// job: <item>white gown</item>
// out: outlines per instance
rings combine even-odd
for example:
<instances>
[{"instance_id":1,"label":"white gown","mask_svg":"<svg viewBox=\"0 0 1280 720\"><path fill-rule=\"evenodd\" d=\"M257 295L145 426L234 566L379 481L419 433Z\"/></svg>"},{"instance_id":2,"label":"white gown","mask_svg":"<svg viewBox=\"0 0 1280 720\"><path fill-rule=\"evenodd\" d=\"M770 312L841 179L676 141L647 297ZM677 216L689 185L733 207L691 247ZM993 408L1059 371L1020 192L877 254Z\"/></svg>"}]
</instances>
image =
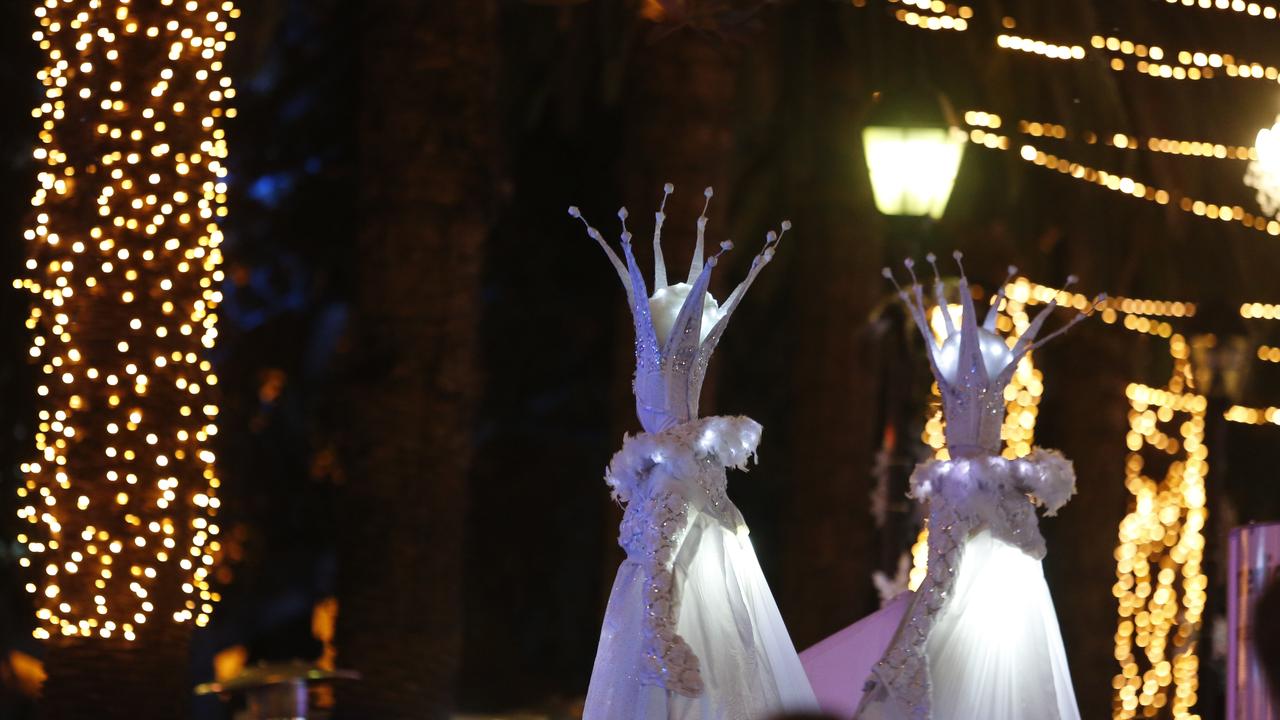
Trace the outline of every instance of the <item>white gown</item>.
<instances>
[{"instance_id":1,"label":"white gown","mask_svg":"<svg viewBox=\"0 0 1280 720\"><path fill-rule=\"evenodd\" d=\"M706 290L718 255L704 259L705 210L698 223L697 239L687 281L669 285L659 239L664 213L656 213L654 293L650 296L634 258L622 210L624 264L592 226L587 233L603 247L625 287L636 330L635 400L643 433L627 438L606 472L606 481L625 510L618 540L629 556L619 569L607 607L583 716L584 720L767 720L783 714L813 712L818 706L758 562L741 515L726 495L727 468L743 468L753 456L761 435L760 425L745 417L698 417L699 397L708 362L734 310L760 270L770 261L782 235L770 231L746 278L720 306ZM582 218L575 207L569 215Z\"/></svg>"},{"instance_id":2,"label":"white gown","mask_svg":"<svg viewBox=\"0 0 1280 720\"><path fill-rule=\"evenodd\" d=\"M629 559L620 566L609 600L584 713L586 720L622 718L653 720L749 720L771 718L783 711L813 711L818 706L758 562L746 528L721 487L719 503L724 512L698 510L697 505L709 506L710 493L692 492L703 499L689 504L671 562L676 610L674 634L684 640L701 670L701 693L694 698L643 680L651 675L646 644L646 569L643 559L646 549L643 537L648 519L630 509L643 507L632 500L622 526ZM748 436L758 437L758 426L744 418L711 418L712 423L744 425ZM721 466L718 478L726 477Z\"/></svg>"},{"instance_id":3,"label":"white gown","mask_svg":"<svg viewBox=\"0 0 1280 720\"><path fill-rule=\"evenodd\" d=\"M945 311L946 338L940 345L932 336L919 283L900 293L925 341L931 367L942 398L949 460L933 460L917 467L911 478L911 496L929 505L928 574L910 599L895 633L872 670L854 717L860 720L1080 720L1054 607L1041 569L1046 547L1038 528L1037 507L1052 515L1076 492L1074 469L1059 453L1036 448L1027 457L1011 460L1000 457L1000 429L1004 416L1004 391L1021 356L1066 329L1062 328L1037 342L1035 337L1056 304L1048 303L1016 341L1007 341L996 332L996 313L1002 301L1004 285L980 327L964 273L958 283L962 309L959 329ZM946 304L941 281L934 281L938 306Z\"/></svg>"},{"instance_id":4,"label":"white gown","mask_svg":"<svg viewBox=\"0 0 1280 720\"><path fill-rule=\"evenodd\" d=\"M1059 720L1080 720L1054 607L1043 573L1042 562L1029 556L1021 549L996 538L986 529L968 540L950 601L935 621L927 647L934 695L950 701L934 703L934 720L969 720L977 718L1040 718L1053 716L1041 709L1056 708Z\"/></svg>"}]
</instances>

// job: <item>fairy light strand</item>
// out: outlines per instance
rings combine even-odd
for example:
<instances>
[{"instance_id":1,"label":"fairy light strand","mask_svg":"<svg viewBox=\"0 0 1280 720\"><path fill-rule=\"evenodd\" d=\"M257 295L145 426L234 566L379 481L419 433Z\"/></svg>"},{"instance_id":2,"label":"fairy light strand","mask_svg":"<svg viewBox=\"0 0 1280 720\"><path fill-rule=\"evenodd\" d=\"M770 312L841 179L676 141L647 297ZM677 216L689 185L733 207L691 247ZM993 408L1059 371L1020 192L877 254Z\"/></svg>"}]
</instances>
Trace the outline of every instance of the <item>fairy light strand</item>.
<instances>
[{"instance_id":1,"label":"fairy light strand","mask_svg":"<svg viewBox=\"0 0 1280 720\"><path fill-rule=\"evenodd\" d=\"M1252 17L1260 17L1267 20L1276 20L1280 13L1273 5L1255 2L1246 2L1242 0L1166 0L1167 4L1189 7L1198 7L1202 9L1211 9L1227 11Z\"/></svg>"},{"instance_id":2,"label":"fairy light strand","mask_svg":"<svg viewBox=\"0 0 1280 720\"><path fill-rule=\"evenodd\" d=\"M227 104L236 96L223 62L238 9L228 0L162 0L139 9L127 0L44 0L33 10L38 26L32 36L46 60L37 75L45 97L32 113L41 124L33 156L39 168L26 237L26 276L13 284L30 293L31 357L44 373L38 387L35 457L21 466L25 481L18 487L20 535L38 620L35 637L70 636L132 639L155 613L204 626L218 597L208 581L221 547L215 517L219 504L212 443L218 410L211 393L218 381L207 357L215 342L223 272L219 220L226 215L225 119L236 114Z\"/></svg>"},{"instance_id":3,"label":"fairy light strand","mask_svg":"<svg viewBox=\"0 0 1280 720\"><path fill-rule=\"evenodd\" d=\"M1021 119L1015 124L1019 133L1033 137L1060 140L1079 140L1087 144L1094 144L1129 150L1143 150L1174 155L1233 160L1256 160L1259 155L1253 146L1226 144L1195 140L1184 140L1154 136L1145 138L1125 133L1103 133L1092 131L1073 131L1062 124ZM1004 120L997 114L980 110L969 110L964 113L964 121L968 126L986 129L998 129L1004 126Z\"/></svg>"},{"instance_id":4,"label":"fairy light strand","mask_svg":"<svg viewBox=\"0 0 1280 720\"><path fill-rule=\"evenodd\" d=\"M1023 161L1058 172L1071 178L1160 205L1171 205L1187 213L1206 218L1240 225L1244 228L1274 236L1280 236L1280 222L1246 210L1240 205L1215 203L1193 198L1176 191L1166 190L1118 173L1113 173L1046 152L1029 143L1021 143L1017 154ZM1013 147L1008 136L989 132L975 127L968 135L971 142L991 149L1009 150Z\"/></svg>"},{"instance_id":5,"label":"fairy light strand","mask_svg":"<svg viewBox=\"0 0 1280 720\"><path fill-rule=\"evenodd\" d=\"M921 29L932 30L949 30L962 32L968 29L968 22L973 16L973 9L969 6L943 2L942 0L888 0L892 4L902 3L907 8L897 8L892 15L898 21ZM863 5L855 3L859 7Z\"/></svg>"},{"instance_id":6,"label":"fairy light strand","mask_svg":"<svg viewBox=\"0 0 1280 720\"><path fill-rule=\"evenodd\" d=\"M1199 719L1191 710L1197 702L1199 658L1196 653L1208 582L1202 566L1205 540L1202 532L1207 518L1205 487L1208 453L1204 441L1206 398L1186 391L1190 378L1188 345L1180 334L1170 337L1169 350L1174 360L1174 373L1167 387L1155 388L1133 382L1126 389L1129 408L1125 486L1132 496L1129 511L1120 523L1115 554L1117 579L1112 591L1119 609L1114 652L1120 668L1113 678L1113 717L1119 720L1154 716L1167 706L1171 717L1181 720Z\"/></svg>"},{"instance_id":7,"label":"fairy light strand","mask_svg":"<svg viewBox=\"0 0 1280 720\"><path fill-rule=\"evenodd\" d=\"M1113 36L1092 35L1087 43L1048 40L1021 33L1001 32L992 37L993 45L1003 50L1035 55L1054 60L1077 62L1096 54L1102 56L1108 68L1115 72L1131 71L1156 79L1199 81L1223 77L1275 81L1280 80L1280 67L1241 59L1232 53L1184 50L1167 51L1160 46ZM909 26L926 30L968 30L973 16L971 8L933 0L887 0L891 4L902 3L910 8L899 8L892 13L895 19ZM1000 23L1005 30L1014 30L1018 24L1016 18L1005 16ZM1257 5L1259 15L1274 14L1276 9ZM852 0L853 7L867 7L866 0ZM1255 3L1241 3L1246 9Z\"/></svg>"}]
</instances>

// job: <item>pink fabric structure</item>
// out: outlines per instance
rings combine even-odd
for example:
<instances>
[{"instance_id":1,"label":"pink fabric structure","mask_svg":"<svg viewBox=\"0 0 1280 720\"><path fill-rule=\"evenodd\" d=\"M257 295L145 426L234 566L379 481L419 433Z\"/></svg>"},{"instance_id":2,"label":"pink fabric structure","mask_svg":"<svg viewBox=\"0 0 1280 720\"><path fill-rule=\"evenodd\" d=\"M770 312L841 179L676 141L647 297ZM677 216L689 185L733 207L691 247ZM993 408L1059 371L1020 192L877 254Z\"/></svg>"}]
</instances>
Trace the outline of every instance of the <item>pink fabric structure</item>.
<instances>
[{"instance_id":1,"label":"pink fabric structure","mask_svg":"<svg viewBox=\"0 0 1280 720\"><path fill-rule=\"evenodd\" d=\"M878 611L841 630L800 653L800 659L822 711L842 720L851 720L862 698L864 682L870 677L873 665L881 658L899 625L911 599L911 592L904 592Z\"/></svg>"}]
</instances>

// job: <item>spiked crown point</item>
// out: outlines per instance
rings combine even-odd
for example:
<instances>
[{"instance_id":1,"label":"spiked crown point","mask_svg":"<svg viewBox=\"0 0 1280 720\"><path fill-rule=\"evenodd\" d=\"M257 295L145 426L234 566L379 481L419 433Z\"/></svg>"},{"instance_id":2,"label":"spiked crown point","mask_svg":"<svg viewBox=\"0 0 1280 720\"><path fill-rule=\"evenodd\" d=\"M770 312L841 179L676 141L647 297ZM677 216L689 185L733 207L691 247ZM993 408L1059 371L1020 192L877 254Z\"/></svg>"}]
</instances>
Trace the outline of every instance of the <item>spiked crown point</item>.
<instances>
[{"instance_id":1,"label":"spiked crown point","mask_svg":"<svg viewBox=\"0 0 1280 720\"><path fill-rule=\"evenodd\" d=\"M886 267L882 272L897 288L925 342L929 363L943 399L947 444L953 456L999 452L1000 428L1003 420L1004 390L1023 356L1064 332L1088 315L1080 312L1063 326L1041 338L1037 337L1047 318L1057 306L1056 301L1046 304L1016 341L1001 335L997 330L996 316L1004 301L1005 288L1018 270L1012 265L1008 266L1009 276L1001 286L985 318L979 323L968 281L960 261L963 255L956 250L952 255L957 263L960 275L958 290L961 311L957 328L945 295L945 287L932 253L926 256L935 273L934 284L935 306L940 309L945 332L940 342L934 336L922 287L914 272L914 262L909 258L903 261L912 279L907 288L899 285L891 270ZM1070 276L1066 285L1076 282L1075 276Z\"/></svg>"},{"instance_id":2,"label":"spiked crown point","mask_svg":"<svg viewBox=\"0 0 1280 720\"><path fill-rule=\"evenodd\" d=\"M620 209L622 258L613 250L600 233L585 220L576 206L570 207L570 215L584 222L588 235L602 247L625 288L636 331L636 371L634 388L638 415L647 432L660 431L697 417L700 392L709 360L731 316L762 267L771 260L782 235L770 230L764 246L753 260L747 276L720 305L708 291L712 269L717 265L719 256L735 247L730 239L719 243L719 252L707 257L704 249L708 205L715 192L708 186L704 191L705 205L697 221L695 246L686 281L669 284L661 242L665 203L675 188L670 182L664 184L661 204L655 215L653 292L649 290L634 257L630 232L626 229L627 208ZM791 227L789 220L781 224L783 233Z\"/></svg>"}]
</instances>

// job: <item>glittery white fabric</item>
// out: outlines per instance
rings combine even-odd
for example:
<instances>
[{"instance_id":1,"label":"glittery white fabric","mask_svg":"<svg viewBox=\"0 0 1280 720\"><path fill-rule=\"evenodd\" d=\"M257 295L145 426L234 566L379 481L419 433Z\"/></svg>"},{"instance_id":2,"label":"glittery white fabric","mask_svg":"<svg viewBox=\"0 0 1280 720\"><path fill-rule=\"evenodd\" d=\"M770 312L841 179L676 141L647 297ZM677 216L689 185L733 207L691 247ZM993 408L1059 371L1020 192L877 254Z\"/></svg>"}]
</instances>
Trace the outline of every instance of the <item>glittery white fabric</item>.
<instances>
[{"instance_id":1,"label":"glittery white fabric","mask_svg":"<svg viewBox=\"0 0 1280 720\"><path fill-rule=\"evenodd\" d=\"M726 467L744 467L755 451L761 427L748 418L715 417L696 420L656 434L643 433L627 439L609 467L607 480L626 507L619 540L629 556L619 570L608 605L584 713L585 720L623 718L756 720L817 707L806 676L759 565L740 514L726 494Z\"/></svg>"},{"instance_id":2,"label":"glittery white fabric","mask_svg":"<svg viewBox=\"0 0 1280 720\"><path fill-rule=\"evenodd\" d=\"M706 293L717 256L704 259L705 210L698 223L697 239L687 281L669 286L659 236L665 216L661 209L656 215L654 296L649 295L624 226L622 241L625 265L604 241L602 235L588 224L588 234L603 247L626 288L636 330L635 408L645 432L625 439L606 472L606 481L625 508L619 540L628 557L620 568L608 604L584 712L584 720L758 720L817 708L812 691L755 555L742 516L727 496L727 468L744 468L755 452L762 428L745 417L698 418L698 398L709 360L734 310L762 267L771 259L781 236L770 231L746 278L721 305ZM722 253L733 246L722 242Z\"/></svg>"},{"instance_id":3,"label":"glittery white fabric","mask_svg":"<svg viewBox=\"0 0 1280 720\"><path fill-rule=\"evenodd\" d=\"M929 504L929 574L911 600L892 640L872 672L855 717L861 720L1078 720L1079 716L1054 609L1040 566L1046 549L1034 510L1039 505L1051 516L1075 493L1075 475L1070 463L1057 452L1037 449L1028 457L1010 461L999 456L1004 390L1020 357L1049 338L1034 340L1054 304L1048 304L1011 348L995 335L995 312L1003 297L998 297L980 329L967 280L960 278L962 314L958 332L946 312L947 339L940 346L929 331L920 285L901 293L924 337L943 401L947 447L954 460L932 461L917 468L911 480L912 497ZM944 303L940 281L934 285L939 303ZM957 357L949 360L942 352L949 346Z\"/></svg>"}]
</instances>

